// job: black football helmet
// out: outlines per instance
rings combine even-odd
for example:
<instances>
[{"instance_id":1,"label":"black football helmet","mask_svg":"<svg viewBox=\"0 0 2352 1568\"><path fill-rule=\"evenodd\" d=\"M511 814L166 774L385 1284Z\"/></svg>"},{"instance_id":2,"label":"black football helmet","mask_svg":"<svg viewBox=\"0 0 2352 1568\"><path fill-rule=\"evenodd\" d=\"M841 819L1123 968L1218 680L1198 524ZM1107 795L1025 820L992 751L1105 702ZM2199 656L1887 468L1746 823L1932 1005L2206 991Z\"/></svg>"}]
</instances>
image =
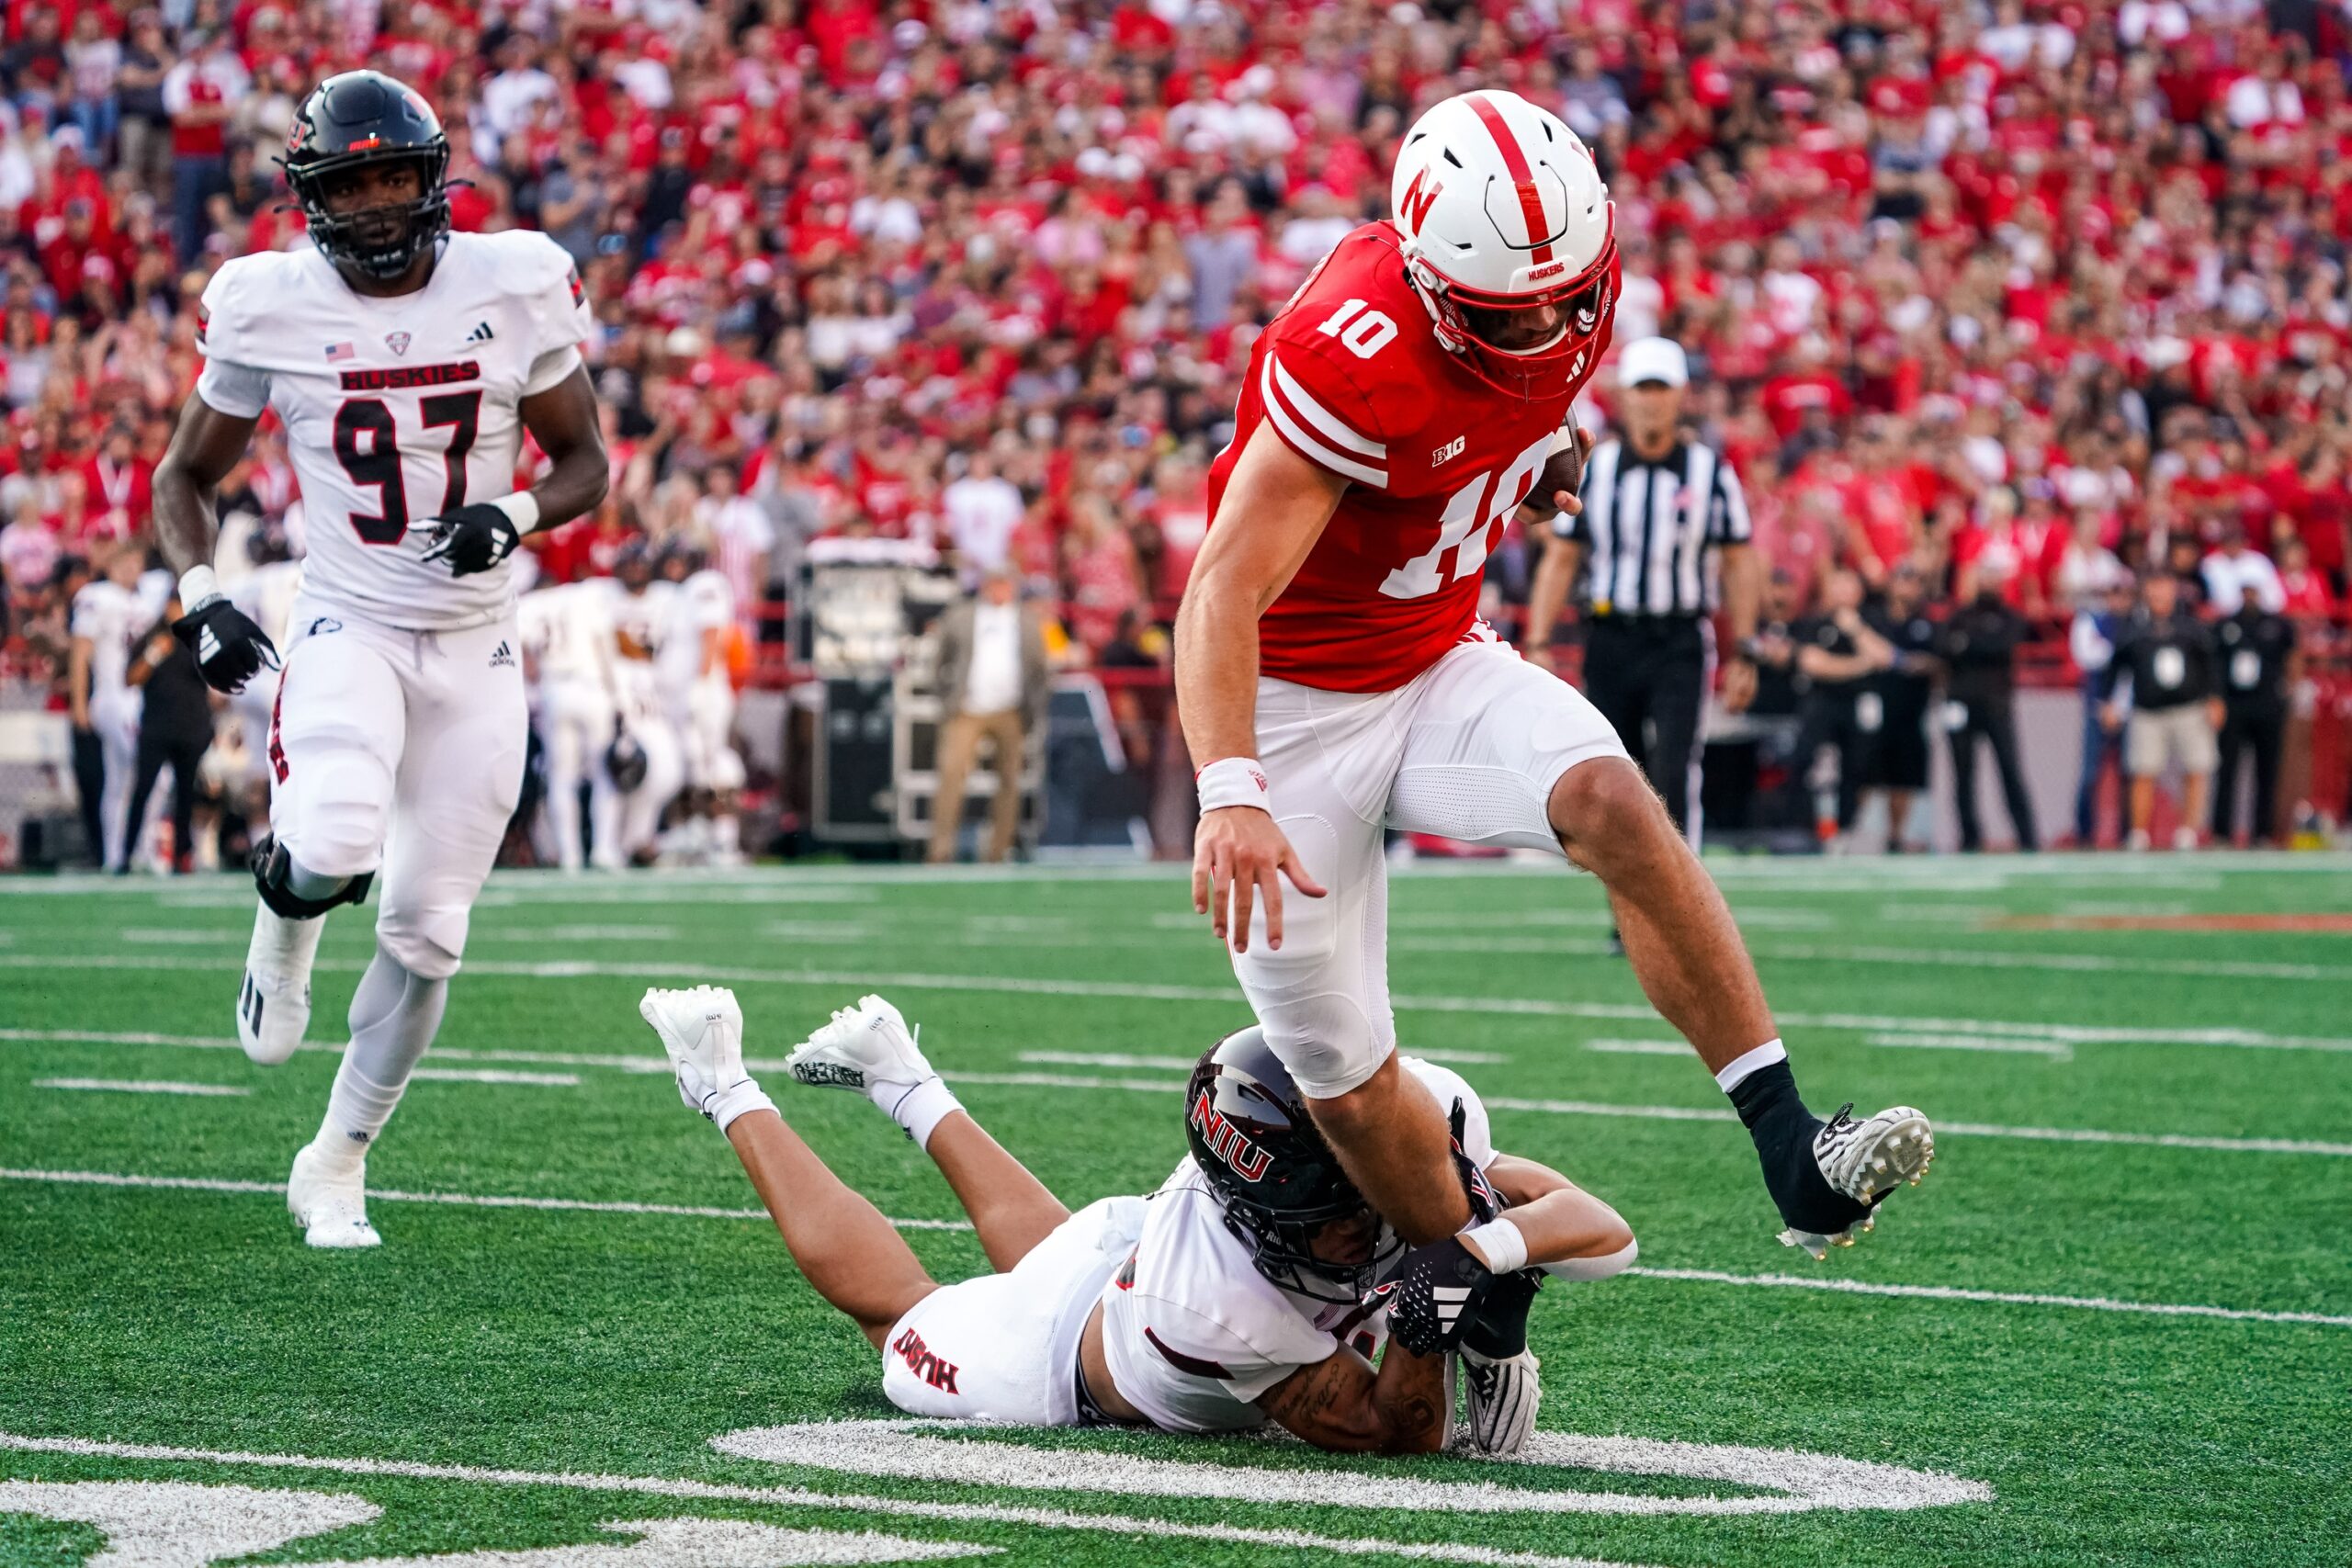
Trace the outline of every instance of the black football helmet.
<instances>
[{"instance_id":1,"label":"black football helmet","mask_svg":"<svg viewBox=\"0 0 2352 1568\"><path fill-rule=\"evenodd\" d=\"M1186 1127L1190 1148L1233 1234L1250 1248L1257 1269L1278 1286L1316 1300L1354 1303L1402 1249L1402 1241L1383 1223L1367 1260L1352 1266L1317 1258L1311 1245L1324 1226L1367 1213L1368 1205L1310 1118L1302 1092L1266 1042L1261 1029L1254 1025L1225 1038L1202 1055L1188 1081Z\"/></svg>"},{"instance_id":2,"label":"black football helmet","mask_svg":"<svg viewBox=\"0 0 2352 1568\"><path fill-rule=\"evenodd\" d=\"M311 241L330 261L377 279L397 278L449 230L448 180L449 145L436 115L420 94L391 76L369 69L332 75L314 89L296 111L282 164L288 184L305 215ZM338 214L329 210L325 197L332 177L363 165L398 160L413 161L419 173L421 196L405 204Z\"/></svg>"}]
</instances>

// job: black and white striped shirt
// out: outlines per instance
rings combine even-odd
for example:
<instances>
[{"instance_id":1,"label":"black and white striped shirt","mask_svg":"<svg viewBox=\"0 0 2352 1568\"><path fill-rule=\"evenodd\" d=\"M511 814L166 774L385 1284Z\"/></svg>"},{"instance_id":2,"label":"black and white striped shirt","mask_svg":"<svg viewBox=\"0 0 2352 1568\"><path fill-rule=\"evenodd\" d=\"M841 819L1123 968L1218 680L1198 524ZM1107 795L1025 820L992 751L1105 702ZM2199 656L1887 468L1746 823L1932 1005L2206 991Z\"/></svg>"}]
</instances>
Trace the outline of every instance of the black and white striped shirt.
<instances>
[{"instance_id":1,"label":"black and white striped shirt","mask_svg":"<svg viewBox=\"0 0 2352 1568\"><path fill-rule=\"evenodd\" d=\"M1699 442L1679 443L1656 462L1642 460L1620 439L1610 439L1593 450L1583 479L1581 513L1556 517L1555 532L1587 546L1586 581L1593 613L1614 616L1697 617L1710 614L1715 605L1716 575L1706 557L1710 547L1749 541L1752 528L1742 488L1735 470L1712 448Z\"/></svg>"}]
</instances>

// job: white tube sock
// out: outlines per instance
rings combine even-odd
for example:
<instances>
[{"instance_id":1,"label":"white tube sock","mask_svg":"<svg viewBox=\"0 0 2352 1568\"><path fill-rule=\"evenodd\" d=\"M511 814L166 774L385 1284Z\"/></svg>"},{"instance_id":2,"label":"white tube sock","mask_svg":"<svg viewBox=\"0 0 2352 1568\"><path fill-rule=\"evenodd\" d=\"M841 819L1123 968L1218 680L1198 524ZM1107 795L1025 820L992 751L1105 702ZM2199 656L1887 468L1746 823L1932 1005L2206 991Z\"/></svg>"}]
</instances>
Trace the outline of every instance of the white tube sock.
<instances>
[{"instance_id":1,"label":"white tube sock","mask_svg":"<svg viewBox=\"0 0 2352 1568\"><path fill-rule=\"evenodd\" d=\"M927 1149L928 1140L941 1121L948 1114L962 1108L959 1101L942 1078L934 1077L913 1086L881 1082L869 1087L868 1096L896 1122L919 1146Z\"/></svg>"}]
</instances>

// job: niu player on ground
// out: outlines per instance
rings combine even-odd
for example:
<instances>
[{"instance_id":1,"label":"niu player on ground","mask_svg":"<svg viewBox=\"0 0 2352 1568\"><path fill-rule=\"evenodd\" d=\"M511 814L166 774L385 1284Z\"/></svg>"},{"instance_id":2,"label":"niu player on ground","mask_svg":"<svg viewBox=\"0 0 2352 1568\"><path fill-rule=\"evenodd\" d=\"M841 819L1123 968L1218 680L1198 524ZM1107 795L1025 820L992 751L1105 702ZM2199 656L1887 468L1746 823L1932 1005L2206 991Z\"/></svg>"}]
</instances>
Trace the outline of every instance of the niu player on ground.
<instances>
[{"instance_id":1,"label":"niu player on ground","mask_svg":"<svg viewBox=\"0 0 2352 1568\"><path fill-rule=\"evenodd\" d=\"M465 942L470 908L518 798L526 751L526 701L508 558L525 534L582 515L605 494L608 472L581 345L594 324L568 256L541 233L450 234L447 138L424 98L393 78L364 70L328 78L299 108L283 162L313 246L226 262L205 291L199 335L207 364L153 483L158 531L187 612L175 626L214 688L233 693L280 657L266 634L218 592L211 571L217 486L242 457L260 416L272 410L285 424L309 519L309 549L268 742L272 835L254 859L261 902L236 1011L240 1042L257 1062L281 1062L302 1042L322 916L361 900L382 871L377 953L350 1005L351 1039L318 1137L295 1156L288 1203L313 1247L375 1246L364 1206L364 1158L435 1032ZM526 429L550 459L544 479L527 491L512 489Z\"/></svg>"},{"instance_id":2,"label":"niu player on ground","mask_svg":"<svg viewBox=\"0 0 2352 1568\"><path fill-rule=\"evenodd\" d=\"M1789 1241L1819 1254L1869 1223L1874 1202L1930 1157L1928 1123L1908 1107L1825 1125L1804 1108L1753 968L1721 897L1605 719L1578 693L1515 656L1476 615L1482 568L1509 518L1549 465L1573 400L1608 347L1619 278L1611 203L1589 153L1559 119L1510 92L1477 91L1437 104L1407 132L1392 179L1394 219L1363 226L1340 242L1255 343L1233 442L1212 469L1212 528L1193 572L1177 627L1177 678L1186 739L1202 767L1193 897L1224 940L1262 1027L1356 1184L1408 1241L1430 1245L1472 1224L1472 1202L1449 1170L1446 1122L1432 1097L1397 1066L1385 972L1384 831L1390 828L1562 853L1606 883L1630 960L1653 1005L1691 1042L1751 1130Z\"/></svg>"}]
</instances>

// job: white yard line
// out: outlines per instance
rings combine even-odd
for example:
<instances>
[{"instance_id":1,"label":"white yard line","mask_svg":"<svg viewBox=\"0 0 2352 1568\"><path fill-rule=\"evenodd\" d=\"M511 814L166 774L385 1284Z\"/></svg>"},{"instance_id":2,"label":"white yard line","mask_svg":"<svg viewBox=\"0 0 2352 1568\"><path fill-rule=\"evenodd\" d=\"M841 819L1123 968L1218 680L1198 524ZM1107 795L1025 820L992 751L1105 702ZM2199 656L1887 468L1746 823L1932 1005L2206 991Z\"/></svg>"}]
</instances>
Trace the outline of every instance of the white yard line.
<instances>
[{"instance_id":1,"label":"white yard line","mask_svg":"<svg viewBox=\"0 0 2352 1568\"><path fill-rule=\"evenodd\" d=\"M1687 1057L1692 1055L1690 1046L1683 1041L1674 1040L1595 1038L1582 1042L1584 1049L1602 1054Z\"/></svg>"},{"instance_id":2,"label":"white yard line","mask_svg":"<svg viewBox=\"0 0 2352 1568\"><path fill-rule=\"evenodd\" d=\"M408 1191L370 1187L367 1194L370 1201L429 1203L466 1207L591 1213L733 1220L767 1220L765 1210L514 1196ZM188 1178L101 1172L0 1168L0 1180L137 1189L204 1191L235 1194L284 1194L286 1184L226 1179ZM969 1222L891 1217L890 1224L902 1230L970 1231Z\"/></svg>"},{"instance_id":3,"label":"white yard line","mask_svg":"<svg viewBox=\"0 0 2352 1568\"><path fill-rule=\"evenodd\" d=\"M2192 1316L2352 1327L2352 1316L2217 1307L2209 1305L2129 1302L2103 1298L1989 1292L1955 1287L1882 1284L1827 1277L1779 1274L1746 1275L1710 1270L1677 1269L1637 1266L1625 1272L1650 1279L1759 1287L1802 1289L2008 1304L2080 1308L2164 1316ZM496 1209L523 1209L730 1220L765 1219L761 1210L447 1193L418 1193L369 1188L370 1201L423 1202ZM0 1168L0 1180L242 1194L283 1194L284 1184L227 1179ZM891 1224L908 1230L970 1231L966 1222L892 1218Z\"/></svg>"},{"instance_id":4,"label":"white yard line","mask_svg":"<svg viewBox=\"0 0 2352 1568\"><path fill-rule=\"evenodd\" d=\"M549 1087L579 1087L581 1077L575 1073L551 1073L491 1069L467 1069L431 1067L418 1067L410 1074L411 1080Z\"/></svg>"},{"instance_id":5,"label":"white yard line","mask_svg":"<svg viewBox=\"0 0 2352 1568\"><path fill-rule=\"evenodd\" d=\"M1326 1536L1290 1529L1264 1529L995 1504L967 1504L817 1491L793 1486L750 1486L666 1477L548 1472L375 1459L258 1453L0 1433L0 1450L183 1463L198 1463L503 1485L546 1485L586 1492L611 1492L683 1498L1081 1530L1143 1539L1177 1538L1268 1547L1301 1553L1388 1556L1509 1568L1636 1568L1589 1559L1510 1551L1468 1544L1407 1542Z\"/></svg>"},{"instance_id":6,"label":"white yard line","mask_svg":"<svg viewBox=\"0 0 2352 1568\"><path fill-rule=\"evenodd\" d=\"M2352 1143L2182 1134L2035 1127L1938 1121L1939 1134L2095 1145L2114 1145L2352 1158ZM943 1074L950 1082L980 1086L1132 1091L1174 1095L1185 1086L1182 1077L1117 1077L1055 1073L949 1070ZM1622 1104L1582 1100L1485 1096L1489 1109L1655 1120L1724 1122L1737 1120L1731 1109ZM440 1059L594 1066L650 1075L668 1072L666 1062L647 1056L453 1049L435 1050ZM0 1041L62 1041L233 1048L235 1042L195 1037L86 1032L0 1030ZM1090 1057L1083 1065L1177 1070L1190 1067L1191 1058L1170 1057ZM781 1058L747 1060L754 1072L783 1072ZM1475 1053L1407 1052L1437 1060L1465 1059ZM1022 1059L1043 1063L1080 1054L1024 1053ZM1665 1046L1666 1042L1607 1042L1616 1046ZM341 1051L342 1045L311 1044L305 1051Z\"/></svg>"},{"instance_id":7,"label":"white yard line","mask_svg":"<svg viewBox=\"0 0 2352 1568\"><path fill-rule=\"evenodd\" d=\"M2165 957L2138 958L2107 954L1951 949L1904 949L1871 946L1792 946L1773 944L1751 948L1760 961L1878 964L1985 969L2204 976L2342 983L2352 980L2352 965Z\"/></svg>"},{"instance_id":8,"label":"white yard line","mask_svg":"<svg viewBox=\"0 0 2352 1568\"><path fill-rule=\"evenodd\" d=\"M1039 1050L1017 1053L1020 1062L1043 1065L1136 1069L1160 1069L1189 1074L1198 1060L1197 1056L1167 1054L1085 1053ZM1494 1065L1507 1062L1511 1058L1501 1053L1445 1049L1431 1049L1402 1044L1398 1048L1401 1055L1435 1062L1457 1065ZM1674 1050L1686 1055L1690 1048L1677 1042Z\"/></svg>"},{"instance_id":9,"label":"white yard line","mask_svg":"<svg viewBox=\"0 0 2352 1568\"><path fill-rule=\"evenodd\" d=\"M2074 1047L2064 1041L2049 1041L1959 1033L1884 1033L1867 1036L1864 1043L1877 1048L1948 1049L1990 1053L2040 1055L2060 1062L2074 1060Z\"/></svg>"},{"instance_id":10,"label":"white yard line","mask_svg":"<svg viewBox=\"0 0 2352 1568\"><path fill-rule=\"evenodd\" d=\"M2352 1327L2352 1316L2308 1313L2226 1308L2207 1305L2125 1302L2109 1298L1983 1291L1959 1288L1886 1284L1837 1278L1781 1274L1743 1275L1711 1270L1663 1269L1636 1266L1623 1270L1625 1274L1666 1280L1697 1281L1747 1287L1787 1288L1882 1296L2051 1307L2164 1316L2189 1316L2255 1322Z\"/></svg>"},{"instance_id":11,"label":"white yard line","mask_svg":"<svg viewBox=\"0 0 2352 1568\"><path fill-rule=\"evenodd\" d=\"M105 1091L200 1097L241 1097L249 1095L251 1089L242 1087L168 1080L126 1080L78 1077L52 1077L34 1079L31 1087L62 1090Z\"/></svg>"}]
</instances>

